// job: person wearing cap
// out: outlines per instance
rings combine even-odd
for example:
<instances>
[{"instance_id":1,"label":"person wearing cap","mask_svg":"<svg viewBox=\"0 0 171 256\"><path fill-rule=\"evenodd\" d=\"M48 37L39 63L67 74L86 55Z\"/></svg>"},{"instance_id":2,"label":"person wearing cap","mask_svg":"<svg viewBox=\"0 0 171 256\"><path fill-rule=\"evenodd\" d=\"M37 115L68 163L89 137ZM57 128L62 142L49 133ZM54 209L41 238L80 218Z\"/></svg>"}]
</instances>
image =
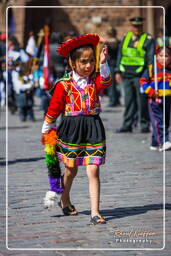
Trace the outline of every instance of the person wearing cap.
<instances>
[{"instance_id":1,"label":"person wearing cap","mask_svg":"<svg viewBox=\"0 0 171 256\"><path fill-rule=\"evenodd\" d=\"M117 82L123 84L125 109L124 114L122 127L116 130L117 133L132 132L135 125L137 125L139 119L141 132L144 133L150 132L150 122L148 108L147 95L140 92L139 80L142 74L145 69L150 69L152 66L155 50L155 43L150 34L143 32L143 24L144 18L140 17L135 17L130 19L131 27L130 31L125 35L120 45L117 58L117 66L115 70L115 77Z\"/></svg>"},{"instance_id":2,"label":"person wearing cap","mask_svg":"<svg viewBox=\"0 0 171 256\"><path fill-rule=\"evenodd\" d=\"M70 192L73 180L77 173L78 166L82 165L87 166L87 174L89 183L89 187L91 206L91 224L101 224L106 223L105 219L99 214L100 189L99 166L105 163L106 147L104 126L99 115L101 111L99 96L100 91L112 85L110 71L107 61L107 47L103 48L100 55L100 72L95 73L96 59L95 49L100 39L97 34L86 34L69 40L63 43L58 49L58 53L69 60L72 71L57 82L53 90L53 94L46 114L42 129L43 138L48 132L56 126L55 122L58 116L63 112L63 118L57 130L57 142L56 151L59 161L62 161L65 165L64 176L63 180L64 188L59 205L62 209L64 215L74 215L79 214L70 200ZM49 177L50 183L50 191L53 199L57 190L54 190L54 180Z\"/></svg>"}]
</instances>

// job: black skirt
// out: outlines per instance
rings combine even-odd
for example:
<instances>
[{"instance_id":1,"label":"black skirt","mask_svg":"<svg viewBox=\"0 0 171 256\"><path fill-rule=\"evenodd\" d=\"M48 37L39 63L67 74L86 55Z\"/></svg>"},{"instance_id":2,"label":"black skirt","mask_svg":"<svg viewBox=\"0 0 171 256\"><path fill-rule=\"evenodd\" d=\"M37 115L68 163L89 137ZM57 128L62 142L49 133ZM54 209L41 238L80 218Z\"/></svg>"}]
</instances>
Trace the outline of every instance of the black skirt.
<instances>
[{"instance_id":1,"label":"black skirt","mask_svg":"<svg viewBox=\"0 0 171 256\"><path fill-rule=\"evenodd\" d=\"M59 160L64 162L67 167L72 167L82 165L100 165L105 163L106 147L106 140L104 127L100 117L97 115L93 116L93 115L89 116L83 115L85 116L64 116L60 125L57 132L58 137L57 144L57 155Z\"/></svg>"}]
</instances>

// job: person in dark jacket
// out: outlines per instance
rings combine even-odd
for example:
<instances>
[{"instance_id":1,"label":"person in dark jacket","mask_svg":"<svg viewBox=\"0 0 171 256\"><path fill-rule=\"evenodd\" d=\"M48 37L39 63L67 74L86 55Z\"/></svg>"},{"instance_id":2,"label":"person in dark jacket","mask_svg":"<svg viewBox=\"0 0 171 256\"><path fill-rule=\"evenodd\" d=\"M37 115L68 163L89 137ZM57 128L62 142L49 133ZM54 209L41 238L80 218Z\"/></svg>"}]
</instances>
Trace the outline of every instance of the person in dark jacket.
<instances>
[{"instance_id":1,"label":"person in dark jacket","mask_svg":"<svg viewBox=\"0 0 171 256\"><path fill-rule=\"evenodd\" d=\"M115 78L118 83L123 83L123 87L125 96L125 109L122 127L116 130L117 133L132 132L133 128L139 120L140 124L140 128L142 133L146 133L150 131L150 123L148 110L147 95L143 94L140 94L139 79L146 68L151 68L153 61L154 54L155 50L155 43L150 34L143 32L143 23L144 19L141 17L135 17L130 19L131 26L131 30L125 35L120 45L117 60L117 66L115 70Z\"/></svg>"}]
</instances>

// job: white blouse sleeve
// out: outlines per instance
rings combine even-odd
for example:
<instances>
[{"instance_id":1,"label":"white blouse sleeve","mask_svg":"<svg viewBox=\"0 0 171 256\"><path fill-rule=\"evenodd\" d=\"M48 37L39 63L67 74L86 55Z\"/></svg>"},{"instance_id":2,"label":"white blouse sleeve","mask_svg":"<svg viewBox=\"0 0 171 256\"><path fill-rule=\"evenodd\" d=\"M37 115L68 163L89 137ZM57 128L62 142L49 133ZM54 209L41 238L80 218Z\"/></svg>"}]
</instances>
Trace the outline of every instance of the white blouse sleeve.
<instances>
[{"instance_id":1,"label":"white blouse sleeve","mask_svg":"<svg viewBox=\"0 0 171 256\"><path fill-rule=\"evenodd\" d=\"M104 78L105 78L109 77L110 73L110 69L108 64L107 61L103 64L100 64L100 75Z\"/></svg>"}]
</instances>

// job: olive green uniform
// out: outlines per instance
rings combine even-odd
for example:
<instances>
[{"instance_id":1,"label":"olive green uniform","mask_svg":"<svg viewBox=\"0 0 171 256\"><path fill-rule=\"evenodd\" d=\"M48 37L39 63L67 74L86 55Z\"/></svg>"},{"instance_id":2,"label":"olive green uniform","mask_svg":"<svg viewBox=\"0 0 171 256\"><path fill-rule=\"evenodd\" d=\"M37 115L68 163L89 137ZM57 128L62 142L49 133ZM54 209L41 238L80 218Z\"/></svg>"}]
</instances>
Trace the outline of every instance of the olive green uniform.
<instances>
[{"instance_id":1,"label":"olive green uniform","mask_svg":"<svg viewBox=\"0 0 171 256\"><path fill-rule=\"evenodd\" d=\"M117 58L117 68L115 69L115 73L121 73L123 78L124 97L125 103L125 107L124 118L122 128L125 129L131 129L134 124L136 119L139 118L140 123L141 131L144 129L148 129L150 124L149 117L148 108L147 97L144 93L140 93L139 80L145 68L149 68L152 66L154 57L155 49L155 45L154 41L150 35L146 33L143 33L134 40L132 38L133 34L132 32L128 32L123 39L120 45Z\"/></svg>"}]
</instances>

